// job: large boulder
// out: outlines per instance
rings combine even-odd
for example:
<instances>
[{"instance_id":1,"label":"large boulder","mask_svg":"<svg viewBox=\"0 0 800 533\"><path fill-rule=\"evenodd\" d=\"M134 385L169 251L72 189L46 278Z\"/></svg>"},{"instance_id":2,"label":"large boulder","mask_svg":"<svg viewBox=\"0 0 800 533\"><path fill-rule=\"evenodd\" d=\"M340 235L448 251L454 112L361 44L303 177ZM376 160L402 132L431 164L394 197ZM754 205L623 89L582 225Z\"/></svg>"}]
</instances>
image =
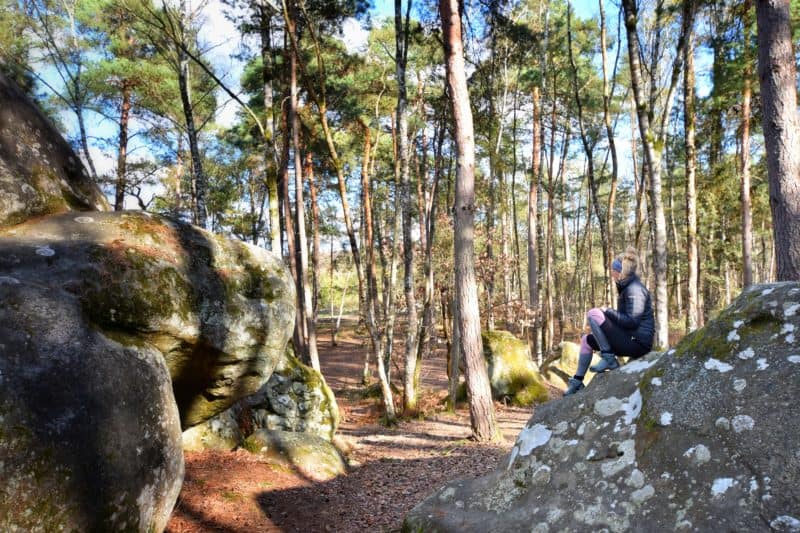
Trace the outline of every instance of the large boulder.
<instances>
[{"instance_id":1,"label":"large boulder","mask_svg":"<svg viewBox=\"0 0 800 533\"><path fill-rule=\"evenodd\" d=\"M153 348L164 356L171 375L175 395L184 429L209 419L242 398L260 390L284 354L294 320L294 284L280 259L264 250L238 241L212 234L190 225L141 212L102 213L53 215L0 230L0 274L76 295L82 314L93 328L128 348Z\"/></svg>"},{"instance_id":2,"label":"large boulder","mask_svg":"<svg viewBox=\"0 0 800 533\"><path fill-rule=\"evenodd\" d=\"M509 332L500 330L495 330L482 333L483 345L493 399L508 400L515 405L528 406L534 403L546 401L548 397L548 392L537 369L530 356L529 346Z\"/></svg>"},{"instance_id":3,"label":"large boulder","mask_svg":"<svg viewBox=\"0 0 800 533\"><path fill-rule=\"evenodd\" d=\"M187 429L183 434L184 449L189 451L212 450L231 450L242 445L245 439L259 429L307 433L331 441L339 424L338 406L334 395L321 373L299 361L288 349L285 355L278 364L266 384L256 393L241 400L225 411L202 423Z\"/></svg>"},{"instance_id":4,"label":"large boulder","mask_svg":"<svg viewBox=\"0 0 800 533\"><path fill-rule=\"evenodd\" d=\"M3 482L0 491L0 531L163 531L180 491L184 472L180 422L166 365L160 353L149 345L124 345L96 330L81 311L81 302L69 293L5 275L0 278L0 472Z\"/></svg>"},{"instance_id":5,"label":"large boulder","mask_svg":"<svg viewBox=\"0 0 800 533\"><path fill-rule=\"evenodd\" d=\"M108 210L108 204L100 190L86 172L80 160L50 121L11 79L0 73L0 227L19 223L33 217L73 210L84 211Z\"/></svg>"},{"instance_id":6,"label":"large boulder","mask_svg":"<svg viewBox=\"0 0 800 533\"><path fill-rule=\"evenodd\" d=\"M629 363L620 370L600 375L582 393L539 407L518 438L511 453L490 476L450 483L419 504L406 518L406 531L642 531L665 530L708 531L800 531L800 425L793 422L800 390L800 282L752 286L705 328L688 335L674 350Z\"/></svg>"}]
</instances>

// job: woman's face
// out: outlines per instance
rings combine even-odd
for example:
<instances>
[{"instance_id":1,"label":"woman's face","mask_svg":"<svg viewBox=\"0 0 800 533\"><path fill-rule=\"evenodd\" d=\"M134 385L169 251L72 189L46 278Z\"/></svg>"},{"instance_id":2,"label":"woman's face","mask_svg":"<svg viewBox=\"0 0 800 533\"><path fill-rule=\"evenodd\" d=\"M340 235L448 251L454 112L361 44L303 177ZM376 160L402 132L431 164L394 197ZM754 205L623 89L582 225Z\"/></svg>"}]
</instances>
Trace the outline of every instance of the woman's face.
<instances>
[{"instance_id":1,"label":"woman's face","mask_svg":"<svg viewBox=\"0 0 800 533\"><path fill-rule=\"evenodd\" d=\"M618 272L612 268L611 271L611 276L614 281L619 281L620 277L620 272Z\"/></svg>"}]
</instances>

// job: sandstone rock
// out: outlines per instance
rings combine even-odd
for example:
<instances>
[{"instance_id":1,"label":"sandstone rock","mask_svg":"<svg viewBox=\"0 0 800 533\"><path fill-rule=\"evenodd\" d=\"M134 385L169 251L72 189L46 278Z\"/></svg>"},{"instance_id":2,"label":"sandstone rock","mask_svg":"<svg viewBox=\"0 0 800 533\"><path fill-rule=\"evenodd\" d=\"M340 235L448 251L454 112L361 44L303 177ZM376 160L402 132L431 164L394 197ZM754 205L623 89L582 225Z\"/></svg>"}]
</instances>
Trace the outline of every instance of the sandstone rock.
<instances>
[{"instance_id":1,"label":"sandstone rock","mask_svg":"<svg viewBox=\"0 0 800 533\"><path fill-rule=\"evenodd\" d=\"M208 420L186 430L183 435L184 450L197 451L206 449L231 450L242 445L244 439L257 430L262 429L309 433L327 440L332 440L339 422L339 414L335 396L319 372L303 364L288 350L283 359L278 363L269 380L258 392L239 401L232 407Z\"/></svg>"},{"instance_id":2,"label":"sandstone rock","mask_svg":"<svg viewBox=\"0 0 800 533\"><path fill-rule=\"evenodd\" d=\"M482 337L485 357L487 361L490 382L493 399L509 399L514 405L527 406L548 400L548 394L537 369L530 357L528 345L507 331L496 330L482 333Z\"/></svg>"},{"instance_id":3,"label":"sandstone rock","mask_svg":"<svg viewBox=\"0 0 800 533\"><path fill-rule=\"evenodd\" d=\"M182 433L183 450L194 452L208 450L229 451L239 447L243 444L245 437L239 425L237 406L235 406L207 420L189 428Z\"/></svg>"},{"instance_id":4,"label":"sandstone rock","mask_svg":"<svg viewBox=\"0 0 800 533\"><path fill-rule=\"evenodd\" d=\"M86 172L81 162L69 145L36 105L8 78L0 72L0 227L19 223L36 216L73 210L84 211L108 210L108 205L102 193Z\"/></svg>"},{"instance_id":5,"label":"sandstone rock","mask_svg":"<svg viewBox=\"0 0 800 533\"><path fill-rule=\"evenodd\" d=\"M244 446L248 450L261 456L274 463L297 472L303 476L317 480L324 480L333 478L346 472L346 465L341 455L334 445L322 438L307 433L297 432L275 431L259 429L246 439Z\"/></svg>"},{"instance_id":6,"label":"sandstone rock","mask_svg":"<svg viewBox=\"0 0 800 533\"><path fill-rule=\"evenodd\" d=\"M168 372L160 353L148 345L123 345L95 330L82 315L78 299L63 291L4 275L0 279L0 472L3 482L0 492L0 531L163 531L181 489L184 465L180 437L180 423Z\"/></svg>"},{"instance_id":7,"label":"sandstone rock","mask_svg":"<svg viewBox=\"0 0 800 533\"><path fill-rule=\"evenodd\" d=\"M285 350L294 320L294 285L282 261L265 250L231 239L214 235L193 226L141 212L100 213L55 215L0 230L0 276L9 276L49 287L53 291L67 291L77 296L82 312L94 328L129 348L155 348L163 354L172 377L174 391L184 428L200 423L225 410L240 399L258 391L265 384Z\"/></svg>"},{"instance_id":8,"label":"sandstone rock","mask_svg":"<svg viewBox=\"0 0 800 533\"><path fill-rule=\"evenodd\" d=\"M588 388L576 395L540 406L519 436L511 453L490 476L450 483L419 504L406 518L405 531L644 531L663 530L710 531L796 531L800 522L800 426L793 422L800 385L800 282L752 286L706 327L686 337L673 351L631 362L618 371L599 375Z\"/></svg>"},{"instance_id":9,"label":"sandstone rock","mask_svg":"<svg viewBox=\"0 0 800 533\"><path fill-rule=\"evenodd\" d=\"M335 397L321 373L302 363L293 355L287 352L285 357L278 363L269 380L257 393L244 399L240 403L245 412L245 424L257 429L279 430L309 433L328 440L333 438L339 422L339 412Z\"/></svg>"}]
</instances>

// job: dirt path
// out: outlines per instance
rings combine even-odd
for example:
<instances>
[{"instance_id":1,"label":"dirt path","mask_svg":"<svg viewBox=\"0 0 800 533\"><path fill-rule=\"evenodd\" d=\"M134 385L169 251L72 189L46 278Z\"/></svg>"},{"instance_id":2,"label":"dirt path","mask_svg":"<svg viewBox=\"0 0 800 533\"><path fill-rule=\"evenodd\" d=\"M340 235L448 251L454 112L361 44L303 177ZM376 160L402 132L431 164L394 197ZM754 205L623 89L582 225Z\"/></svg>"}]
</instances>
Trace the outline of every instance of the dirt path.
<instances>
[{"instance_id":1,"label":"dirt path","mask_svg":"<svg viewBox=\"0 0 800 533\"><path fill-rule=\"evenodd\" d=\"M442 411L446 385L445 360L443 355L423 361L421 403L424 419L401 422L399 426L391 429L379 425L379 399L357 399L365 346L350 330L340 336L339 347L330 347L329 335L321 335L320 352L323 373L336 394L342 416L337 442L348 449L348 457L353 466L348 474L329 481L315 481L290 470L277 468L244 451L187 453L184 487L168 527L170 533L206 531L247 532L255 531L326 532L396 531L400 528L403 517L413 506L447 481L458 478L480 476L494 469L501 457L508 452L516 436L530 416L532 410L507 407L497 404L497 414L505 439L501 444L487 445L469 441L469 415L465 405L452 414Z\"/></svg>"}]
</instances>

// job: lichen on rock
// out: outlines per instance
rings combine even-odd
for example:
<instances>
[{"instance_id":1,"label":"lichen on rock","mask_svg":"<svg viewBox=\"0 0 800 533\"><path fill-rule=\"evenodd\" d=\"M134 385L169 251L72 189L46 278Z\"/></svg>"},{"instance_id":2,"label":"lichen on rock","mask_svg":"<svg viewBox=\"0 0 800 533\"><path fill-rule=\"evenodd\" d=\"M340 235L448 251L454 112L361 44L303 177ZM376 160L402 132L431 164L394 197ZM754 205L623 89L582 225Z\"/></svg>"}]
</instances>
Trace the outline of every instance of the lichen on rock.
<instances>
[{"instance_id":1,"label":"lichen on rock","mask_svg":"<svg viewBox=\"0 0 800 533\"><path fill-rule=\"evenodd\" d=\"M800 299L800 282L752 286L715 319L665 354L650 354L638 363L599 376L581 393L539 406L511 453L492 474L481 478L451 482L422 502L405 518L404 531L522 531L545 523L551 531L652 531L655 524L664 529L752 531L789 530L800 505L800 427L787 422L797 403L800 366L790 361L798 352L797 342L788 343L781 332L800 328L795 306ZM751 350L754 356L736 357Z\"/></svg>"}]
</instances>

